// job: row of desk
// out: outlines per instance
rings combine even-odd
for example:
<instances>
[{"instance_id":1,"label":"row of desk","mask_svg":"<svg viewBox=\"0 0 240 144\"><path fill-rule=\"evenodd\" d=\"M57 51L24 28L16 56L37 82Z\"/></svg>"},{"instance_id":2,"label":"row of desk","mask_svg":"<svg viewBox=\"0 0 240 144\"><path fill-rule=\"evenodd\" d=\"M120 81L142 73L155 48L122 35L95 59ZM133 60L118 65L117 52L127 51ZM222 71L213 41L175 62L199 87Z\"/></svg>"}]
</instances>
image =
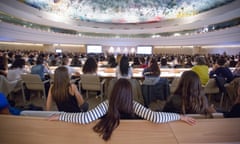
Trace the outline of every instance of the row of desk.
<instances>
[{"instance_id":1,"label":"row of desk","mask_svg":"<svg viewBox=\"0 0 240 144\"><path fill-rule=\"evenodd\" d=\"M162 68L161 71L160 77L170 78L179 77L181 76L182 72L189 70L192 70L189 68ZM116 77L116 68L105 68L99 67L97 71L97 74L101 77L107 78L111 78ZM133 78L143 78L143 73L142 75L143 69L144 68L133 68ZM82 67L71 67L75 70L74 71L79 73L82 74ZM58 67L50 67L51 74L52 73L54 73L54 70Z\"/></svg>"}]
</instances>

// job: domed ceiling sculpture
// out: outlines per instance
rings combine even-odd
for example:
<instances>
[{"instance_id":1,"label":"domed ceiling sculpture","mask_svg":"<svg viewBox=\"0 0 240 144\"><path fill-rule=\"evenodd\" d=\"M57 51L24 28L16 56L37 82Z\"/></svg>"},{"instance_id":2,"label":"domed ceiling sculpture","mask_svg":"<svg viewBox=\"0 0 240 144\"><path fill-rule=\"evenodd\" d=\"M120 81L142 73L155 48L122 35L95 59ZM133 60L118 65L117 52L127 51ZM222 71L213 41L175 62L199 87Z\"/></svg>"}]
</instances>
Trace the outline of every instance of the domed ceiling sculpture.
<instances>
[{"instance_id":1,"label":"domed ceiling sculpture","mask_svg":"<svg viewBox=\"0 0 240 144\"><path fill-rule=\"evenodd\" d=\"M233 1L234 0L18 0L42 11L48 12L56 14L60 16L67 17L77 20L94 22L107 23L119 23L123 24L128 23L145 23L160 22L166 20L186 17L195 15L218 7Z\"/></svg>"}]
</instances>

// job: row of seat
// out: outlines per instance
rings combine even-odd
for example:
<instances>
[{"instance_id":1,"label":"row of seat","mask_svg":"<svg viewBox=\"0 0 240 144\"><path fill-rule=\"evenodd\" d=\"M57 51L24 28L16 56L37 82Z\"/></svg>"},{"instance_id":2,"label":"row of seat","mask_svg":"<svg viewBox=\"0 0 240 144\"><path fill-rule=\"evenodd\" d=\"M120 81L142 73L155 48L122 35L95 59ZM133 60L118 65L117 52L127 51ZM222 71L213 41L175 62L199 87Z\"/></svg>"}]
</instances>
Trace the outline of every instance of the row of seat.
<instances>
[{"instance_id":1,"label":"row of seat","mask_svg":"<svg viewBox=\"0 0 240 144\"><path fill-rule=\"evenodd\" d=\"M112 87L116 81L116 79L112 79L108 84L107 91L107 93L104 93L104 86L106 82L106 79L102 79L98 76L96 75L84 74L86 75L81 75L81 78L79 82L79 90L86 90L86 96L88 99L89 93L89 91L100 91L100 95L101 101L103 100L104 96L105 95L109 96L111 91ZM18 81L18 86L14 87L18 90L20 89L19 84L20 82L21 84L21 88L23 97L23 101L25 104L26 100L25 97L24 84L27 88L27 89L41 92L43 94L42 98L46 101L46 97L44 84L50 81L49 80L43 81L42 81L38 75L32 74L23 74L22 76L21 74L22 82ZM202 87L204 87L205 94L208 96L209 101L211 101L211 96L215 94L219 94L221 95L220 104L220 108L221 106L222 108L224 99L226 99L227 92L220 89L217 83L215 78L210 78L206 85ZM141 97L142 95L141 90L139 90L139 86L141 89L141 87L136 79L132 79L131 82L134 88L134 96L135 100L143 98ZM177 86L179 82L180 78L174 78L170 85L170 93L173 93L177 87ZM3 85L8 88L13 86L12 85L12 84L8 82L9 83L5 82L8 81L2 75L1 77L1 85ZM226 90L229 86L229 84L225 84ZM11 89L12 91L15 89L11 88ZM4 85L3 81L5 81ZM5 86L8 85L10 86Z\"/></svg>"}]
</instances>

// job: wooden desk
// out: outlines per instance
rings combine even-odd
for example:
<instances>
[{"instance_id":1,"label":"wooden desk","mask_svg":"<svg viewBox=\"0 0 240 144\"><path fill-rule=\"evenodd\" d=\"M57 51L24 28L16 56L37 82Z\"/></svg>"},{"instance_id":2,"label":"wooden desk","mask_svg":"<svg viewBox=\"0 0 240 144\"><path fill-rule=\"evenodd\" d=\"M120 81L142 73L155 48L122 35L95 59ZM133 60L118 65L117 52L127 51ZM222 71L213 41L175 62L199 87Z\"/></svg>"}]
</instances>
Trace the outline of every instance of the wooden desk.
<instances>
[{"instance_id":1,"label":"wooden desk","mask_svg":"<svg viewBox=\"0 0 240 144\"><path fill-rule=\"evenodd\" d=\"M182 122L174 122L163 124L154 124L148 121L144 120L121 120L120 125L113 133L110 141L106 142L99 137L97 133L93 132L92 128L96 123L96 122L86 125L75 124L56 121L49 121L43 118L9 116L5 115L0 115L0 143L3 144L7 143L8 144L22 143L27 144L41 144L45 143L58 144L64 144L68 143L72 144L79 143L83 144L88 143L93 144L97 143L99 144L103 143L122 144L126 143L133 144L152 144L156 143L158 144L162 143L165 144L172 143L170 144L179 143L239 143L240 141L239 132L240 134L240 127L239 125L240 119L203 119L197 120L197 126L189 126Z\"/></svg>"},{"instance_id":2,"label":"wooden desk","mask_svg":"<svg viewBox=\"0 0 240 144\"><path fill-rule=\"evenodd\" d=\"M198 120L197 125L196 125L192 127L185 126L184 124L179 124L179 122L173 123L169 123L170 126L178 141L178 143L229 143L240 143L240 118L232 119L227 119L221 118L223 119L204 119Z\"/></svg>"},{"instance_id":3,"label":"wooden desk","mask_svg":"<svg viewBox=\"0 0 240 144\"><path fill-rule=\"evenodd\" d=\"M169 78L180 77L182 73L183 72L187 70L191 70L188 68L180 68L176 69L170 68L161 68L161 73L160 77L161 77ZM116 77L116 68L105 68L99 67L97 72L100 77L107 78L112 78ZM143 70L143 68L133 68L133 78L137 78L139 79L143 78L142 72ZM73 67L73 69L81 74L82 74L82 67ZM50 67L51 74L52 73L54 73L54 70L58 67Z\"/></svg>"}]
</instances>

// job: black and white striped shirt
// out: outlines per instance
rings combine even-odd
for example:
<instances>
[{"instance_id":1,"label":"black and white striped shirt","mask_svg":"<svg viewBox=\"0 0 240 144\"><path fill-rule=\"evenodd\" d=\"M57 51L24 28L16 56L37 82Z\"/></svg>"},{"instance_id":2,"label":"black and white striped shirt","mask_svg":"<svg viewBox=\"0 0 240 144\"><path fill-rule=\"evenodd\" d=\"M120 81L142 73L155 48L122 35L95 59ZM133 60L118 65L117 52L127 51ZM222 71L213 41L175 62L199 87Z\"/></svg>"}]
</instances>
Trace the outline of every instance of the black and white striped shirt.
<instances>
[{"instance_id":1,"label":"black and white striped shirt","mask_svg":"<svg viewBox=\"0 0 240 144\"><path fill-rule=\"evenodd\" d=\"M69 122L74 123L87 124L100 118L106 114L108 110L108 100L105 101L101 103L93 109L87 112L75 113L61 113L59 119L61 121ZM148 109L139 103L135 101L133 103L133 108L136 115L142 118L150 121L156 123L163 123L173 121L180 120L180 115L175 113L157 112L151 111L153 110Z\"/></svg>"}]
</instances>

